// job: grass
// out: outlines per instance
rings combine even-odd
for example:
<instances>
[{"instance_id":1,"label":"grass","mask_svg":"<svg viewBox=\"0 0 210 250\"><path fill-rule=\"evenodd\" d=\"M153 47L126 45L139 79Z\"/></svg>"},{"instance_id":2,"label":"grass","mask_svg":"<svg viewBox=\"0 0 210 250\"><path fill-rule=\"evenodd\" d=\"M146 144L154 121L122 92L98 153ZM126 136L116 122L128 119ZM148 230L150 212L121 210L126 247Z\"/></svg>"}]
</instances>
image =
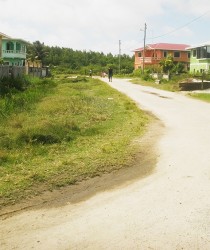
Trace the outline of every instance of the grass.
<instances>
[{"instance_id":1,"label":"grass","mask_svg":"<svg viewBox=\"0 0 210 250\"><path fill-rule=\"evenodd\" d=\"M11 97L5 97L0 102L1 119L0 124L0 206L11 204L44 191L76 183L83 180L122 168L131 166L139 147L132 141L144 133L149 119L142 111L138 109L134 102L99 80L87 78L70 79L64 76L57 78L56 83L35 84L24 92L17 93Z\"/></svg>"},{"instance_id":2,"label":"grass","mask_svg":"<svg viewBox=\"0 0 210 250\"><path fill-rule=\"evenodd\" d=\"M166 81L166 80L163 81L159 84L157 84L156 85L155 80L150 80L146 81L139 78L135 78L130 81L135 84L139 84L143 86L148 86L163 90L175 92L175 91L179 91L179 85L177 80Z\"/></svg>"},{"instance_id":3,"label":"grass","mask_svg":"<svg viewBox=\"0 0 210 250\"><path fill-rule=\"evenodd\" d=\"M206 102L210 102L210 93L189 93L188 95L192 97Z\"/></svg>"}]
</instances>

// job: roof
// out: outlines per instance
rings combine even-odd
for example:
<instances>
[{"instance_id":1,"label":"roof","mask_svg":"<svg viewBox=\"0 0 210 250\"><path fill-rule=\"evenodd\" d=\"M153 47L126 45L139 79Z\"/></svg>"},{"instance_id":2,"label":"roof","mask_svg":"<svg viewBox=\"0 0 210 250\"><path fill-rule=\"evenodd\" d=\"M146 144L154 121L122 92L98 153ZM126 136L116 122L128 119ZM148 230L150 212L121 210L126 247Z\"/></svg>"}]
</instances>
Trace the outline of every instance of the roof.
<instances>
[{"instance_id":1,"label":"roof","mask_svg":"<svg viewBox=\"0 0 210 250\"><path fill-rule=\"evenodd\" d=\"M28 42L22 39L18 38L4 37L3 36L2 40L11 41L17 41L22 42L28 44L30 44L30 42Z\"/></svg>"},{"instance_id":2,"label":"roof","mask_svg":"<svg viewBox=\"0 0 210 250\"><path fill-rule=\"evenodd\" d=\"M0 36L2 39L3 40L7 40L14 41L14 40L29 44L30 43L22 39L18 38L13 38L1 32L0 31Z\"/></svg>"},{"instance_id":3,"label":"roof","mask_svg":"<svg viewBox=\"0 0 210 250\"><path fill-rule=\"evenodd\" d=\"M188 49L190 46L191 45L184 44L180 44L164 43L158 43L154 44L148 44L144 47L148 50L166 50L181 51L185 51L187 47ZM143 51L144 49L143 47L135 50L133 51Z\"/></svg>"},{"instance_id":4,"label":"roof","mask_svg":"<svg viewBox=\"0 0 210 250\"><path fill-rule=\"evenodd\" d=\"M5 34L0 32L0 37L5 38L11 38L9 36Z\"/></svg>"},{"instance_id":5,"label":"roof","mask_svg":"<svg viewBox=\"0 0 210 250\"><path fill-rule=\"evenodd\" d=\"M209 46L210 46L210 41L206 41L208 42L201 43L197 45L190 46L187 48L188 50L200 47Z\"/></svg>"}]
</instances>

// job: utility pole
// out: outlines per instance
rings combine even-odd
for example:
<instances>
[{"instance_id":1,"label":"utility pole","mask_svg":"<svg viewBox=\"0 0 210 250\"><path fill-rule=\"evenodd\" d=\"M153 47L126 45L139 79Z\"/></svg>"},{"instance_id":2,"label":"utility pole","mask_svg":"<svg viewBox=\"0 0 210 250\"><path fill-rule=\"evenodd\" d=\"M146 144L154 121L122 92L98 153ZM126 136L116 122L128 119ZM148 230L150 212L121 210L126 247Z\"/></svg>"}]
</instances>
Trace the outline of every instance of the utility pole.
<instances>
[{"instance_id":1,"label":"utility pole","mask_svg":"<svg viewBox=\"0 0 210 250\"><path fill-rule=\"evenodd\" d=\"M119 73L120 75L121 67L121 40L119 40Z\"/></svg>"},{"instance_id":2,"label":"utility pole","mask_svg":"<svg viewBox=\"0 0 210 250\"><path fill-rule=\"evenodd\" d=\"M144 43L143 56L143 61L142 72L144 75L145 63L145 53L146 39L146 32L147 26L145 22L144 33Z\"/></svg>"}]
</instances>

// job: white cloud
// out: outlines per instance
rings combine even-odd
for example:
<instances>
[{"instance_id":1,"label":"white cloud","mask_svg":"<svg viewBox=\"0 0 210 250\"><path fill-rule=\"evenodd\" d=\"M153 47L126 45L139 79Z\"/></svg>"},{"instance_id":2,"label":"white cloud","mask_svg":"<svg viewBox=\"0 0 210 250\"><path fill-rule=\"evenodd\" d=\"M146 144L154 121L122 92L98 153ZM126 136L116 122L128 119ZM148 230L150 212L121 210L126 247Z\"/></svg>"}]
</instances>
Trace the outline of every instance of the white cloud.
<instances>
[{"instance_id":1,"label":"white cloud","mask_svg":"<svg viewBox=\"0 0 210 250\"><path fill-rule=\"evenodd\" d=\"M205 29L210 25L210 12L205 14L204 16L190 25L162 37L161 35L171 31L210 10L210 2L206 0L169 0L149 0L151 1L140 0L50 0L29 2L25 0L16 0L14 5L14 1L10 0L0 0L2 10L0 17L0 31L11 36L22 38L31 42L38 40L45 43L46 45L68 47L75 49L109 52L116 54L118 53L118 43L120 39L122 43L122 53L132 54L130 51L142 45L144 33L139 30L144 27L144 23L147 22L147 37L160 36L158 39L154 39L154 42L166 41L195 44L195 41L210 40ZM148 44L153 40L147 40Z\"/></svg>"}]
</instances>

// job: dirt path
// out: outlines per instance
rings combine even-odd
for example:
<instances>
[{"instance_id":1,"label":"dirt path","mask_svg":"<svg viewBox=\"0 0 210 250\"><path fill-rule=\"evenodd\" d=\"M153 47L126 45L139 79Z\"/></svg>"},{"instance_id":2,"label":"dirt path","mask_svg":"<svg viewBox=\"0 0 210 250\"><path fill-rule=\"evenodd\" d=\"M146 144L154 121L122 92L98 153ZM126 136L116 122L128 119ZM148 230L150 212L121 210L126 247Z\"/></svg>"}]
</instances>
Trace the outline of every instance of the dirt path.
<instances>
[{"instance_id":1,"label":"dirt path","mask_svg":"<svg viewBox=\"0 0 210 250\"><path fill-rule=\"evenodd\" d=\"M165 127L160 139L156 145L159 153L155 172L146 177L97 194L86 200L77 203L65 202L62 207L42 208L23 212L12 217L0 220L0 249L79 249L165 249L187 249L191 250L198 249L210 249L210 156L209 152L210 144L210 104L190 99L180 94L171 93L131 84L123 80L114 79L111 85L115 88L125 93L137 102L142 108L151 112L161 120Z\"/></svg>"}]
</instances>

